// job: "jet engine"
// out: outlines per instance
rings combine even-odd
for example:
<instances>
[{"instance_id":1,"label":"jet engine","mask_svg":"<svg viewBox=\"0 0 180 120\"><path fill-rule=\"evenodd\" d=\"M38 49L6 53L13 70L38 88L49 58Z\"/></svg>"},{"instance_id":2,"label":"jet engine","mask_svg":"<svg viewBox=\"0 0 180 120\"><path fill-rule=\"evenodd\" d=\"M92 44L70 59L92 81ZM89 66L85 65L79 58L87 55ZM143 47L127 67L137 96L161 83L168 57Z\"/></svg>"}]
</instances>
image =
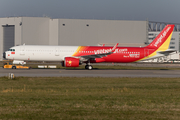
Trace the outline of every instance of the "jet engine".
<instances>
[{"instance_id":1,"label":"jet engine","mask_svg":"<svg viewBox=\"0 0 180 120\"><path fill-rule=\"evenodd\" d=\"M65 57L65 59L63 63L62 64L63 67L79 67L80 63L80 60L77 58L69 57Z\"/></svg>"}]
</instances>

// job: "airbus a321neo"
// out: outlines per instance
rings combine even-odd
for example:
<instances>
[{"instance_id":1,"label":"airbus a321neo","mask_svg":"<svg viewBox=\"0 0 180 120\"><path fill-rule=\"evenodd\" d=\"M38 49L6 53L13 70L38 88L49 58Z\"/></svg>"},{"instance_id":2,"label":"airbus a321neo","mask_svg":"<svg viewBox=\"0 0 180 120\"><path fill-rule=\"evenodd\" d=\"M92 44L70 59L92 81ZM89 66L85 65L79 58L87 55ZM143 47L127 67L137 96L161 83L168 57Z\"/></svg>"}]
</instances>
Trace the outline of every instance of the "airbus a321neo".
<instances>
[{"instance_id":1,"label":"airbus a321neo","mask_svg":"<svg viewBox=\"0 0 180 120\"><path fill-rule=\"evenodd\" d=\"M86 63L85 69L90 69L94 68L89 64L92 63L108 62L121 63L127 63L140 61L155 58L161 57L167 55L172 52L174 52L174 50L172 50L168 49L172 34L173 33L174 25L166 25L166 26L160 33L148 46L144 47L118 47L118 42L114 47L106 46L54 46L32 45L24 45L11 47L9 50L3 53L3 58L18 61L58 61L62 62L62 66L67 67L79 67L82 63Z\"/></svg>"}]
</instances>

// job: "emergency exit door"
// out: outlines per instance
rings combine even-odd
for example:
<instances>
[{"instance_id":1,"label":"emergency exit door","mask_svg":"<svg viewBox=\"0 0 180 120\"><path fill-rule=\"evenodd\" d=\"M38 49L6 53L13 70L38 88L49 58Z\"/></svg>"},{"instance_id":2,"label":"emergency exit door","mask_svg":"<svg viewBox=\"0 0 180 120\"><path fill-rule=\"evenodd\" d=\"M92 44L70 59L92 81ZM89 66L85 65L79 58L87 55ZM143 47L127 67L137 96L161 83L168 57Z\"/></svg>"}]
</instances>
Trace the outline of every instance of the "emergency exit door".
<instances>
[{"instance_id":1,"label":"emergency exit door","mask_svg":"<svg viewBox=\"0 0 180 120\"><path fill-rule=\"evenodd\" d=\"M145 48L144 51L144 57L147 57L149 54L149 50Z\"/></svg>"}]
</instances>

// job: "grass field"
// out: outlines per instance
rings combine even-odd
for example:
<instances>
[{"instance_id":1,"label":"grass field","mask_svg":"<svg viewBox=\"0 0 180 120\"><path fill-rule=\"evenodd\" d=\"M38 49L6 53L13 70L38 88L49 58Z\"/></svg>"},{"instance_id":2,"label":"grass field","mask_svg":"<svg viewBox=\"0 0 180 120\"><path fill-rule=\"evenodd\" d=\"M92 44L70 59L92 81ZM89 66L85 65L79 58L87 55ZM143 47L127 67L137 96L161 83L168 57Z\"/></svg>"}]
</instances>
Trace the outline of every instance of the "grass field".
<instances>
[{"instance_id":1,"label":"grass field","mask_svg":"<svg viewBox=\"0 0 180 120\"><path fill-rule=\"evenodd\" d=\"M22 120L27 119L32 120L39 119L37 120L56 119L78 119L76 120L82 119L109 120L118 119L145 120L180 120L180 78L71 78L67 77L47 78L38 78L18 77L13 80L10 80L5 77L0 77L0 119L13 119Z\"/></svg>"}]
</instances>

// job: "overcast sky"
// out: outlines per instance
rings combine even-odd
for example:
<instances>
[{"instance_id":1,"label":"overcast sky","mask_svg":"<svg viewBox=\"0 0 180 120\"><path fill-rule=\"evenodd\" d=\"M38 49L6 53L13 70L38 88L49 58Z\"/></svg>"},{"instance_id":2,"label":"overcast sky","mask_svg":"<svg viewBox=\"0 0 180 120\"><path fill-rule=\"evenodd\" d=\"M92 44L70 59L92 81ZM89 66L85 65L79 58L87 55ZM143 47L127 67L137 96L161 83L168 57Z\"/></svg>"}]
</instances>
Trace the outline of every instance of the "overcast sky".
<instances>
[{"instance_id":1,"label":"overcast sky","mask_svg":"<svg viewBox=\"0 0 180 120\"><path fill-rule=\"evenodd\" d=\"M145 20L161 22L176 23L180 23L180 0L0 0L0 17L19 17L23 16L32 17L41 17L46 16L52 18L58 18L79 19L91 19L114 20Z\"/></svg>"}]
</instances>

